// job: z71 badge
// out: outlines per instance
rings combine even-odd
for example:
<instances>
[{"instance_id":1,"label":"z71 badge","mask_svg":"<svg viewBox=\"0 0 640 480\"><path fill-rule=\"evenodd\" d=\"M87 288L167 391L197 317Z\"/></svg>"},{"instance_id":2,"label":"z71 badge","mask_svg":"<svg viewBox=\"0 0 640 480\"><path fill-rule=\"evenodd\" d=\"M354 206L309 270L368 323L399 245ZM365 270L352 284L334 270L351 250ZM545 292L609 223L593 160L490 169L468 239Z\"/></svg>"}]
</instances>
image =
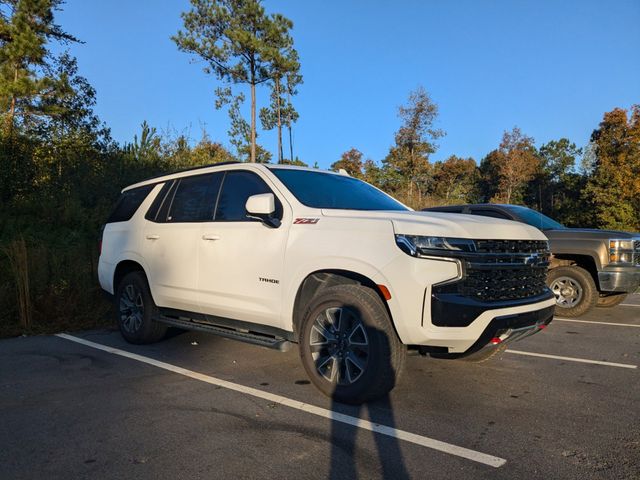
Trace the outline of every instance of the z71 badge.
<instances>
[{"instance_id":1,"label":"z71 badge","mask_svg":"<svg viewBox=\"0 0 640 480\"><path fill-rule=\"evenodd\" d=\"M296 218L293 223L296 224L317 224L319 220L319 218Z\"/></svg>"}]
</instances>

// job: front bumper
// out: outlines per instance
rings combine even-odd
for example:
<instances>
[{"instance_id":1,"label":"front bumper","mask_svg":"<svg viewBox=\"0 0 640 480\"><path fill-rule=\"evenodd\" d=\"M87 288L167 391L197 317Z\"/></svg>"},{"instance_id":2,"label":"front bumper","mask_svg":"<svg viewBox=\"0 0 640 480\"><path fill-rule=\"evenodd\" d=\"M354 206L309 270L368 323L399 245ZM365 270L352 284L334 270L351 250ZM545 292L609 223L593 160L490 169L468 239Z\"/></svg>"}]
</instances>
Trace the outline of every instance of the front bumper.
<instances>
[{"instance_id":1,"label":"front bumper","mask_svg":"<svg viewBox=\"0 0 640 480\"><path fill-rule=\"evenodd\" d=\"M500 328L519 328L527 326L536 325L542 317L545 321L551 321L556 299L552 296L543 300L522 305L504 305L499 308L484 310L466 326L437 326L432 323L430 312L431 302L425 302L425 316L423 320L423 326L421 330L422 338L418 337L416 341L406 343L420 347L424 347L423 350L454 354L468 354L473 352L480 343L483 347L492 337L484 338ZM510 322L517 320L518 326L510 325Z\"/></svg>"},{"instance_id":2,"label":"front bumper","mask_svg":"<svg viewBox=\"0 0 640 480\"><path fill-rule=\"evenodd\" d=\"M477 352L483 349L491 348L495 348L496 344L492 343L492 339L500 338L500 343L508 343L519 340L536 333L545 327L552 321L555 308L554 305L540 310L519 314L503 316L494 318L486 328L480 337L469 349L458 356L463 357Z\"/></svg>"},{"instance_id":3,"label":"front bumper","mask_svg":"<svg viewBox=\"0 0 640 480\"><path fill-rule=\"evenodd\" d=\"M527 298L511 300L487 302L480 301L473 298L451 293L432 293L431 300L431 321L434 325L442 327L467 327L473 322L483 313L490 310L497 310L512 307L529 305L548 300L553 299L554 295L548 288L543 294Z\"/></svg>"},{"instance_id":4,"label":"front bumper","mask_svg":"<svg viewBox=\"0 0 640 480\"><path fill-rule=\"evenodd\" d=\"M598 280L601 291L608 292L634 292L640 284L640 267L628 267L628 268L613 270L605 270L598 273Z\"/></svg>"}]
</instances>

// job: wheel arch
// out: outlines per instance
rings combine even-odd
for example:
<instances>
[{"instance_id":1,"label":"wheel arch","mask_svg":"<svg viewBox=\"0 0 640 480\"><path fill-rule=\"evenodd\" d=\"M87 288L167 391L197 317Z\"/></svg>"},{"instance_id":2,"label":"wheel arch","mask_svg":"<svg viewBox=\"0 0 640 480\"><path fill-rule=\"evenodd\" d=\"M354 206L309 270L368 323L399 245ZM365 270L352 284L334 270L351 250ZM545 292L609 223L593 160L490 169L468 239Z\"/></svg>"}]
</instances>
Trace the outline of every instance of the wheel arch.
<instances>
[{"instance_id":1,"label":"wheel arch","mask_svg":"<svg viewBox=\"0 0 640 480\"><path fill-rule=\"evenodd\" d=\"M326 268L311 272L299 283L295 297L291 314L292 325L294 334L298 334L305 310L306 305L320 292L329 287L348 284L365 286L371 288L380 298L386 309L395 331L395 324L393 320L393 316L383 292L377 283L368 276L364 274L348 269Z\"/></svg>"},{"instance_id":2,"label":"wheel arch","mask_svg":"<svg viewBox=\"0 0 640 480\"><path fill-rule=\"evenodd\" d=\"M596 259L589 255L567 254L554 254L551 260L549 270L563 266L578 266L586 270L592 278L597 288L599 288L598 273L598 268Z\"/></svg>"},{"instance_id":3,"label":"wheel arch","mask_svg":"<svg viewBox=\"0 0 640 480\"><path fill-rule=\"evenodd\" d=\"M142 265L136 261L128 259L127 260L123 260L118 263L114 271L113 282L114 293L115 293L121 280L128 274L135 271L139 271L143 273L148 283L148 278L146 273Z\"/></svg>"}]
</instances>

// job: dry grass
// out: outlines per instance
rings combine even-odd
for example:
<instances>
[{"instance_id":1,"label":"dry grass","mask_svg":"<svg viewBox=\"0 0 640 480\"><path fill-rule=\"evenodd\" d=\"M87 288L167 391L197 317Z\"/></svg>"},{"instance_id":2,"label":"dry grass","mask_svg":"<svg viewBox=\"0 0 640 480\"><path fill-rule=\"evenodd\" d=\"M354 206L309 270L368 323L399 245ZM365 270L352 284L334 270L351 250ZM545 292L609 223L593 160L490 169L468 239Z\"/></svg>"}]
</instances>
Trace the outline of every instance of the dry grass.
<instances>
[{"instance_id":1,"label":"dry grass","mask_svg":"<svg viewBox=\"0 0 640 480\"><path fill-rule=\"evenodd\" d=\"M29 280L29 271L27 245L23 237L21 236L8 243L2 250L9 260L9 264L14 278L16 289L19 320L20 326L25 330L30 330L32 326L32 309Z\"/></svg>"}]
</instances>

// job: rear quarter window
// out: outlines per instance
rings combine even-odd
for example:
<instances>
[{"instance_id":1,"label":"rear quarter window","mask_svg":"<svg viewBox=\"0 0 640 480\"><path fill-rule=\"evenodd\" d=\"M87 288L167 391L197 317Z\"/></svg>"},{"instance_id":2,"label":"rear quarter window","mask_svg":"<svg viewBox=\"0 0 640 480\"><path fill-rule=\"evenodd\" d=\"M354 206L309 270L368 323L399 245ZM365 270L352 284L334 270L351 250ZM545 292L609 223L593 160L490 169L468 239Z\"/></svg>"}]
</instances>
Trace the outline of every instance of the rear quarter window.
<instances>
[{"instance_id":1,"label":"rear quarter window","mask_svg":"<svg viewBox=\"0 0 640 480\"><path fill-rule=\"evenodd\" d=\"M123 192L118 200L114 209L110 216L108 218L106 223L110 223L121 222L130 220L155 185L146 185L141 187L140 187Z\"/></svg>"}]
</instances>

